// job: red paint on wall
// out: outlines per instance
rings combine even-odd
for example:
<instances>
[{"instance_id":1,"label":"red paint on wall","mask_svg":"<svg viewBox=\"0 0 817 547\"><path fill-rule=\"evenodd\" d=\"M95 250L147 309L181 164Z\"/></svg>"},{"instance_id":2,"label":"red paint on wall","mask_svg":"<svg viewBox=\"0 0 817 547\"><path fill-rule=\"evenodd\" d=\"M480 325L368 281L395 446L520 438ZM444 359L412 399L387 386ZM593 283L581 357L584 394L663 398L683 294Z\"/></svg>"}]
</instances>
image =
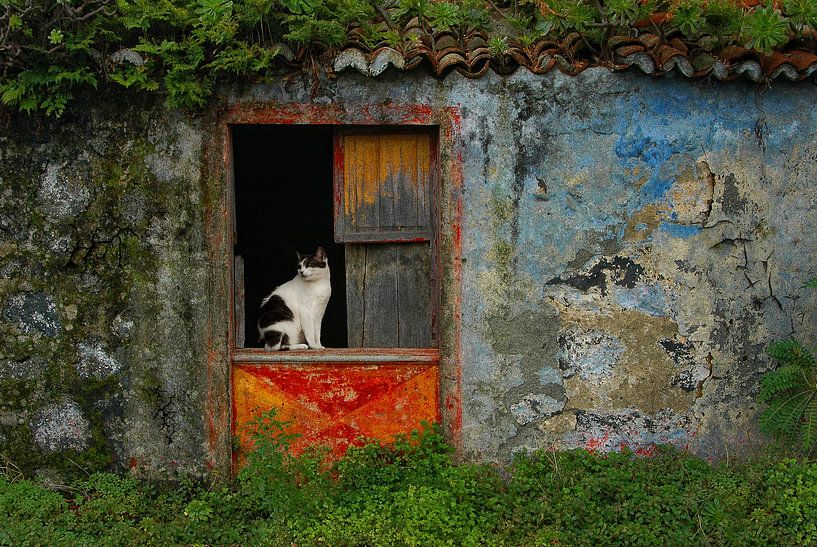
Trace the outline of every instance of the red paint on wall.
<instances>
[{"instance_id":1,"label":"red paint on wall","mask_svg":"<svg viewBox=\"0 0 817 547\"><path fill-rule=\"evenodd\" d=\"M657 449L655 445L651 445L637 448L634 452L637 455L645 457L652 457L656 455Z\"/></svg>"},{"instance_id":2,"label":"red paint on wall","mask_svg":"<svg viewBox=\"0 0 817 547\"><path fill-rule=\"evenodd\" d=\"M463 165L462 152L458 149L462 141L460 133L461 127L461 117L459 109L451 108L447 111L450 122L447 126L451 151L451 161L449 167L451 194L449 198L453 206L452 231L452 253L455 258L452 267L454 294L452 300L454 323L453 347L455 367L454 372L455 376L454 385L446 398L446 406L450 409L447 421L449 430L448 434L458 453L462 447L462 376L461 353L462 275L462 219L463 205L462 198L463 176Z\"/></svg>"},{"instance_id":3,"label":"red paint on wall","mask_svg":"<svg viewBox=\"0 0 817 547\"><path fill-rule=\"evenodd\" d=\"M262 413L275 408L277 421L288 422L286 432L300 435L291 446L292 453L299 453L309 446L325 446L334 457L342 455L349 446L360 444L363 438L386 442L394 441L395 436L422 428L422 422L436 422L439 418L437 393L438 387L438 367L433 365L392 364L368 365L338 363L306 364L236 364L233 371L234 433L238 435L245 450L252 445L246 425Z\"/></svg>"},{"instance_id":4,"label":"red paint on wall","mask_svg":"<svg viewBox=\"0 0 817 547\"><path fill-rule=\"evenodd\" d=\"M357 442L360 434L386 441L393 439L394 435L417 428L423 419L430 422L443 420L448 437L456 448L461 448L462 413L461 404L461 353L459 320L461 311L462 182L461 113L458 107L436 107L426 104L386 104L242 103L231 105L220 118L217 127L221 138L206 147L221 155L222 163L208 175L232 183L232 160L229 124L407 125L439 126L446 164L438 166L445 180L447 214L453 247L440 266L451 273L453 279L446 302L446 318L453 321L453 338L447 342L444 373L449 380L441 394L438 364L410 363L369 365L355 364L300 364L237 363L232 330L228 334L228 348L223 348L221 325L209 325L207 360L209 394L206 415L211 453L218 453L226 447L224 425L230 423L235 434L253 416L274 406L281 412L279 418L293 418L293 431L302 435L293 448L298 451L313 443L330 445L336 455ZM233 235L228 206L212 211L219 220L213 223L214 230L208 233L208 243L212 249L230 248ZM232 389L231 405L216 395L224 390L214 371L232 375L229 383ZM333 160L335 169L344 163L336 148ZM406 379L403 374L418 367L425 371ZM224 267L230 271L233 265L225 259ZM229 306L230 328L235 323ZM246 448L247 437L243 435L242 441Z\"/></svg>"},{"instance_id":5,"label":"red paint on wall","mask_svg":"<svg viewBox=\"0 0 817 547\"><path fill-rule=\"evenodd\" d=\"M606 432L603 437L599 437L591 438L587 441L585 445L585 449L592 452L603 448L609 440L610 436L609 432Z\"/></svg>"}]
</instances>

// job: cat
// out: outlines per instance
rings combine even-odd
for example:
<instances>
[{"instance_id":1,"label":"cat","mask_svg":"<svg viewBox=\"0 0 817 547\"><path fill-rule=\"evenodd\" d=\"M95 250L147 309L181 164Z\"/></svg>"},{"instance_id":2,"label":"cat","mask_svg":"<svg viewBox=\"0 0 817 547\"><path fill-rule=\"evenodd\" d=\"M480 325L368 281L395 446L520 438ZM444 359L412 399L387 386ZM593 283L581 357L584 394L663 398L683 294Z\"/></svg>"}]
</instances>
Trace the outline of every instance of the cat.
<instances>
[{"instance_id":1,"label":"cat","mask_svg":"<svg viewBox=\"0 0 817 547\"><path fill-rule=\"evenodd\" d=\"M265 349L271 351L305 349L325 349L321 344L321 322L331 294L330 273L327 256L323 247L319 246L313 255L302 255L298 253L298 273L293 279L277 287L262 301L258 321L259 341L263 341Z\"/></svg>"}]
</instances>

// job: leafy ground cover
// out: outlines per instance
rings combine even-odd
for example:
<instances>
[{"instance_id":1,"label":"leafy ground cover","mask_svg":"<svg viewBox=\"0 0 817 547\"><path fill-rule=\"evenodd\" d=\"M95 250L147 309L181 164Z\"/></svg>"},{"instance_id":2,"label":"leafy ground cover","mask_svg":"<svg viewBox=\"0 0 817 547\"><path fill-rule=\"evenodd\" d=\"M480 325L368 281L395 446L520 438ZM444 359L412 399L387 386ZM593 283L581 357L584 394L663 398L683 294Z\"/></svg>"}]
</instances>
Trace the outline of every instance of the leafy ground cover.
<instances>
[{"instance_id":1,"label":"leafy ground cover","mask_svg":"<svg viewBox=\"0 0 817 547\"><path fill-rule=\"evenodd\" d=\"M385 545L491 544L506 545L673 544L805 545L817 543L817 463L759 457L748 463L711 465L695 457L669 449L660 449L655 457L637 457L630 453L594 454L586 451L542 452L520 457L508 468L453 463L448 445L435 430L426 430L387 448L372 444L352 450L340 461L326 469L318 452L295 458L286 452L288 438L280 433L280 424L268 419L261 424L256 451L248 456L247 464L232 485L216 486L186 481L163 484L97 472L58 493L7 472L0 479L0 545L172 544Z\"/></svg>"}]
</instances>

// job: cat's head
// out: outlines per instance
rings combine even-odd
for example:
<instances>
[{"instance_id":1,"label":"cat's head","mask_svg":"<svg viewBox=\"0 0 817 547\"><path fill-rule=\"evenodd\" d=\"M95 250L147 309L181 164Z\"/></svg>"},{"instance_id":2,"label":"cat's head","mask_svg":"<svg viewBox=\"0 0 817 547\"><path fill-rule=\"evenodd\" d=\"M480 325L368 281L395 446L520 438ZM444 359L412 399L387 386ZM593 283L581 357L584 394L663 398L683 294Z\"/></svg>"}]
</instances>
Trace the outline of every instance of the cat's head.
<instances>
[{"instance_id":1,"label":"cat's head","mask_svg":"<svg viewBox=\"0 0 817 547\"><path fill-rule=\"evenodd\" d=\"M327 276L329 272L328 260L324 247L318 246L314 254L310 255L303 255L296 251L298 258L298 274L302 279L310 281L323 278Z\"/></svg>"}]
</instances>

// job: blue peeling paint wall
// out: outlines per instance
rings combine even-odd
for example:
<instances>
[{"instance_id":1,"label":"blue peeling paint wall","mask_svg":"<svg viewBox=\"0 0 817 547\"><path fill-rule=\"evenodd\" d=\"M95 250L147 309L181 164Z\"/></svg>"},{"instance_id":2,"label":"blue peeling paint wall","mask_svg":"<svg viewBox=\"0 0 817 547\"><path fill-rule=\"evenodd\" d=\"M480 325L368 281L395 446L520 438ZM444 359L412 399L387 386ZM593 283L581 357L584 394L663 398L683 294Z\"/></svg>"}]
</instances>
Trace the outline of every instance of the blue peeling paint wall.
<instances>
[{"instance_id":1,"label":"blue peeling paint wall","mask_svg":"<svg viewBox=\"0 0 817 547\"><path fill-rule=\"evenodd\" d=\"M505 461L516 450L545 447L629 448L648 452L652 443L671 443L716 458L731 447L757 442L755 397L760 376L772 365L764 350L770 341L794 335L813 343L815 294L802 286L815 272L817 206L817 116L812 106L817 95L814 85L777 85L769 90L737 83L716 86L673 78L648 80L593 70L576 77L534 78L522 74L481 88L451 94L466 109L465 205L465 311L463 322L464 443L472 455Z\"/></svg>"}]
</instances>

